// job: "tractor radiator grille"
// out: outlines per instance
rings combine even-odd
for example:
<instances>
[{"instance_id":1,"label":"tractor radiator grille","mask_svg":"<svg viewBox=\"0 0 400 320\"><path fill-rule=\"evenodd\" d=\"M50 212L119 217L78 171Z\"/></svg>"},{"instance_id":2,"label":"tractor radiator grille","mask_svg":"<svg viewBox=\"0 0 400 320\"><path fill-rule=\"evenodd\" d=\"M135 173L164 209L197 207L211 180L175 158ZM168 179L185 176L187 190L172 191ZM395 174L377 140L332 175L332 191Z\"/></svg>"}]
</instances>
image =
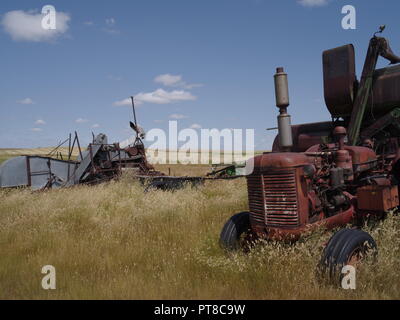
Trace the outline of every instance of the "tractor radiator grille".
<instances>
[{"instance_id":1,"label":"tractor radiator grille","mask_svg":"<svg viewBox=\"0 0 400 320\"><path fill-rule=\"evenodd\" d=\"M277 226L298 226L299 224L298 206L296 182L296 172L295 169L289 170L266 173L263 177L265 190L266 225Z\"/></svg>"},{"instance_id":2,"label":"tractor radiator grille","mask_svg":"<svg viewBox=\"0 0 400 320\"><path fill-rule=\"evenodd\" d=\"M265 212L264 207L265 207L264 203L263 188L262 176L258 175L253 176L247 176L248 195L249 205L249 209L251 213L250 218L253 225L258 225L264 228L265 224Z\"/></svg>"},{"instance_id":3,"label":"tractor radiator grille","mask_svg":"<svg viewBox=\"0 0 400 320\"><path fill-rule=\"evenodd\" d=\"M249 206L252 222L257 225L261 224L273 227L295 227L299 225L298 204L296 182L296 169L288 170L271 171L261 176L248 176L247 181L248 186Z\"/></svg>"}]
</instances>

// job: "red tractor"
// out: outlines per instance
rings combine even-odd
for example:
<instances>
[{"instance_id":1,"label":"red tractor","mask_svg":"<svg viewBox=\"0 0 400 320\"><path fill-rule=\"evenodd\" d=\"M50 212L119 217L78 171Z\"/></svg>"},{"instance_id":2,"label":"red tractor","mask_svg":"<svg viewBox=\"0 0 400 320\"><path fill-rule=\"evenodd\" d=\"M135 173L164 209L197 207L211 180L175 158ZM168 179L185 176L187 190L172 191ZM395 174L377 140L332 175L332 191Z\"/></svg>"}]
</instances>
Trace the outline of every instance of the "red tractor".
<instances>
[{"instance_id":1,"label":"red tractor","mask_svg":"<svg viewBox=\"0 0 400 320\"><path fill-rule=\"evenodd\" d=\"M382 56L393 64L400 63L400 58L394 55L386 39L375 35L384 31L382 26L370 41L361 79L356 78L354 47L350 44L322 52L325 102L332 116L332 121L291 126L287 109L289 102L287 75L282 68L278 68L275 77L276 106L281 110L278 119L279 133L274 142L272 152L267 152L254 158L254 171L247 176L249 211L239 213L231 217L224 226L220 236L220 245L229 250L238 249L251 239L295 241L304 233L322 227L328 229L344 227L332 236L324 251L320 266L331 273L360 257L370 249L376 249L376 244L372 237L360 228L368 218L383 218L387 212L399 206L398 186L400 179L400 65L376 70L378 57Z\"/></svg>"}]
</instances>

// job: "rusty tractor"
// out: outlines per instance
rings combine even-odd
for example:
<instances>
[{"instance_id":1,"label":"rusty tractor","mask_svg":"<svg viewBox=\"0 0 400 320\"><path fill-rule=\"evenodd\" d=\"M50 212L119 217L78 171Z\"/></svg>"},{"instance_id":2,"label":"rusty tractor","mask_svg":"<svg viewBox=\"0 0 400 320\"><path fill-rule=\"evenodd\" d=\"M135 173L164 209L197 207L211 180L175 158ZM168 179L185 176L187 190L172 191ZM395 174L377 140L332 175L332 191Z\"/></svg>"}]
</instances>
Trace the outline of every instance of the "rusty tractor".
<instances>
[{"instance_id":1,"label":"rusty tractor","mask_svg":"<svg viewBox=\"0 0 400 320\"><path fill-rule=\"evenodd\" d=\"M322 227L330 230L341 227L331 238L325 248L318 268L332 279L341 279L341 266L358 262L369 253L376 252L376 244L373 238L360 228L370 219L382 219L390 211L398 208L399 203L398 186L400 179L400 65L376 69L377 61L380 55L392 64L400 63L400 58L393 53L386 39L377 35L386 28L382 25L370 40L360 81L356 78L354 46L350 44L326 51L322 53L325 103L332 117L332 121L293 125L287 110L289 100L287 74L279 67L275 76L276 104L280 112L278 118L278 133L273 144L272 152L267 152L254 158L254 170L247 178L249 211L236 214L227 221L220 235L220 243L226 250L235 250L247 245L250 239L260 239L284 241L295 241L306 232Z\"/></svg>"}]
</instances>

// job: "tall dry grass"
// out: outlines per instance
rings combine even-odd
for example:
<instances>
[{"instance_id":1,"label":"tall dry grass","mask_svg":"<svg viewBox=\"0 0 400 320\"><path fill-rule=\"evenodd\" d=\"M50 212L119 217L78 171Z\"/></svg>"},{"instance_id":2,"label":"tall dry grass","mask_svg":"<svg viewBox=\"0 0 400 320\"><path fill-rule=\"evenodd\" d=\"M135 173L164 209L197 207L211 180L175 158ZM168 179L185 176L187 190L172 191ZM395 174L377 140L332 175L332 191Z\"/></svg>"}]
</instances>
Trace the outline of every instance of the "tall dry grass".
<instances>
[{"instance_id":1,"label":"tall dry grass","mask_svg":"<svg viewBox=\"0 0 400 320\"><path fill-rule=\"evenodd\" d=\"M398 271L400 256L400 220L398 216L392 216L372 231L380 250L377 265L364 265L357 277L357 289L349 291L319 284L315 277L315 267L320 257L323 243L327 241L331 233L315 233L292 246L273 243L259 244L248 254L241 253L226 255L218 246L219 233L226 220L234 213L247 209L247 194L244 180L208 182L197 189L188 188L174 192L152 191L144 193L144 187L125 176L122 180L96 186L81 186L68 189L34 193L27 190L0 191L0 299L247 299L400 299L400 275ZM46 291L41 288L41 267L48 264L55 266L57 278L57 289Z\"/></svg>"}]
</instances>

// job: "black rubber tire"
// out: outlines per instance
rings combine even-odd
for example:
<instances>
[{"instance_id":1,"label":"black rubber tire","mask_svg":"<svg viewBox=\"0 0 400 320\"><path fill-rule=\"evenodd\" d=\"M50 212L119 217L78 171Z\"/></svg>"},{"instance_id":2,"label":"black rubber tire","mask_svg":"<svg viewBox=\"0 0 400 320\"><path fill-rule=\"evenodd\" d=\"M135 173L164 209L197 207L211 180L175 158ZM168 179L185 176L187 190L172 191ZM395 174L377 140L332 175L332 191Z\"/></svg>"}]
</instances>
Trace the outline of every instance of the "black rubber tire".
<instances>
[{"instance_id":1,"label":"black rubber tire","mask_svg":"<svg viewBox=\"0 0 400 320\"><path fill-rule=\"evenodd\" d=\"M367 232L357 229L343 229L333 234L323 252L322 258L319 264L319 275L331 283L336 283L340 284L344 275L341 273L342 267L346 265L355 253L361 253L363 258L367 255L371 255L375 257L377 253L377 246L374 240Z\"/></svg>"},{"instance_id":2,"label":"black rubber tire","mask_svg":"<svg viewBox=\"0 0 400 320\"><path fill-rule=\"evenodd\" d=\"M249 212L240 212L231 217L225 224L221 232L220 237L220 243L221 247L229 251L233 251L241 249L242 245L241 241L240 241L242 237L250 234L250 217Z\"/></svg>"}]
</instances>

